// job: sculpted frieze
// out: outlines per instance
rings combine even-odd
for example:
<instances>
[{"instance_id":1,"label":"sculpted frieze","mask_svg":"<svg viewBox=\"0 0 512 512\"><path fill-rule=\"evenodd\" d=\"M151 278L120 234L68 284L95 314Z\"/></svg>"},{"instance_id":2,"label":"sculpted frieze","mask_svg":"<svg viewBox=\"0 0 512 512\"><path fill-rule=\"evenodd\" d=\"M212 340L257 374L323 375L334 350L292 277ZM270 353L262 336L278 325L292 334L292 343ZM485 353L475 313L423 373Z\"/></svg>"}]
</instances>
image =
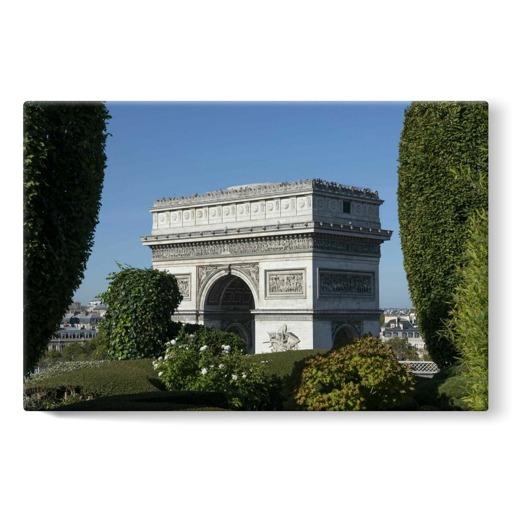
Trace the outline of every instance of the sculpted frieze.
<instances>
[{"instance_id":1,"label":"sculpted frieze","mask_svg":"<svg viewBox=\"0 0 512 512\"><path fill-rule=\"evenodd\" d=\"M319 237L312 234L288 235L242 239L220 240L205 242L188 242L151 246L154 260L159 261L177 259L238 256L265 254L274 254L284 252L308 252L313 250L330 251L338 253L376 256L380 256L380 245L378 241L368 240L353 240L348 237Z\"/></svg>"}]
</instances>

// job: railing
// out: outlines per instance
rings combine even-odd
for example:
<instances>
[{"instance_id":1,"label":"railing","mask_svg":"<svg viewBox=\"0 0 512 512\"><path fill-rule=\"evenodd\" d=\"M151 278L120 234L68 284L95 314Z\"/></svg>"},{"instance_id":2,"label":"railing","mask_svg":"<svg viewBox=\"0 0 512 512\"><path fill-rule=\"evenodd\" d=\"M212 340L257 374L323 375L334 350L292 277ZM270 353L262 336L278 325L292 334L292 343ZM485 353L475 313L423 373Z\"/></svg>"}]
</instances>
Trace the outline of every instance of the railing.
<instances>
[{"instance_id":1,"label":"railing","mask_svg":"<svg viewBox=\"0 0 512 512\"><path fill-rule=\"evenodd\" d=\"M427 377L431 377L435 374L439 372L439 369L435 363L431 361L399 361L403 364L408 366L410 372L416 375Z\"/></svg>"}]
</instances>

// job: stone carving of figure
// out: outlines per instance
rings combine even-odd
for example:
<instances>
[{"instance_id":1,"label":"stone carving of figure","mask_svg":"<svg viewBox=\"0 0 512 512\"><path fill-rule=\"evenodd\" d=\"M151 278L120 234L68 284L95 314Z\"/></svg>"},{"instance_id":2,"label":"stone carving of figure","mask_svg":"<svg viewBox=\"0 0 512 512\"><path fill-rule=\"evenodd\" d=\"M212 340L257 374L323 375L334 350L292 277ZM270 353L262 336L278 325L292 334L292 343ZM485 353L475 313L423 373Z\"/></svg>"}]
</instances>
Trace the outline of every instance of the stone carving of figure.
<instances>
[{"instance_id":1,"label":"stone carving of figure","mask_svg":"<svg viewBox=\"0 0 512 512\"><path fill-rule=\"evenodd\" d=\"M297 350L300 339L293 333L287 331L287 325L285 324L276 332L269 332L269 341L263 342L271 344L271 352L280 352L290 350Z\"/></svg>"}]
</instances>

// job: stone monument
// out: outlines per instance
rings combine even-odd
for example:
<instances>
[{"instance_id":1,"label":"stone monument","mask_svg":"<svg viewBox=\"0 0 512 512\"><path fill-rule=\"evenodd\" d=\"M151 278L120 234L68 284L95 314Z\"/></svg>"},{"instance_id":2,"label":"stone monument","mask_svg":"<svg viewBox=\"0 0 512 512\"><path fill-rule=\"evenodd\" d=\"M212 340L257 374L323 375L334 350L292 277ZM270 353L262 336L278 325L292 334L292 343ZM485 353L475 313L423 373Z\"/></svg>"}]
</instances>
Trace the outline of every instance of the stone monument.
<instances>
[{"instance_id":1,"label":"stone monument","mask_svg":"<svg viewBox=\"0 0 512 512\"><path fill-rule=\"evenodd\" d=\"M153 268L172 273L177 279L183 299L174 316L175 320L203 324L238 334L246 341L249 353L332 347L368 333L378 336L380 327L379 290L380 243L390 239L392 231L380 229L379 207L383 202L375 191L312 179L288 183L262 183L232 187L199 195L157 200L150 210L153 219L151 235L141 238L142 244L152 249Z\"/></svg>"}]
</instances>

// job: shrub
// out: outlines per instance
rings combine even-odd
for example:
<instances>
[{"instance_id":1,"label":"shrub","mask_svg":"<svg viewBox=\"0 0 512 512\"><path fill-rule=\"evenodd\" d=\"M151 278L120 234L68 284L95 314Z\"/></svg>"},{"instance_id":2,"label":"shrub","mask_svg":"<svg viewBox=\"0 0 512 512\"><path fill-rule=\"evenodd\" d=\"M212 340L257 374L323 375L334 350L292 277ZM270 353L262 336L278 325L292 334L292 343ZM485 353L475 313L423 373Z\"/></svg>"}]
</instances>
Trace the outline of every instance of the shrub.
<instances>
[{"instance_id":1,"label":"shrub","mask_svg":"<svg viewBox=\"0 0 512 512\"><path fill-rule=\"evenodd\" d=\"M412 301L416 309L420 331L434 362L441 368L453 364L458 353L450 339L440 332L454 305L453 293L460 282L459 271L468 234L466 228L468 218L473 211L480 208L487 209L488 199L487 189L488 169L487 151L488 141L488 104L483 102L413 102L406 111L400 141L398 179L398 211L401 242L405 269Z\"/></svg>"},{"instance_id":2,"label":"shrub","mask_svg":"<svg viewBox=\"0 0 512 512\"><path fill-rule=\"evenodd\" d=\"M298 378L298 383L294 395L297 406L304 410L343 411L348 410L386 410L398 408L409 400L408 394L413 390L413 378L404 365L400 364L390 348L385 346L379 338L369 336L355 340L349 345L331 351L324 355L316 355L300 362L301 372Z\"/></svg>"},{"instance_id":3,"label":"shrub","mask_svg":"<svg viewBox=\"0 0 512 512\"><path fill-rule=\"evenodd\" d=\"M111 358L119 360L156 357L164 352L166 342L176 334L177 324L171 320L171 316L182 299L176 279L172 274L153 269L124 268L120 266L120 271L109 275L110 283L106 292L101 295L102 300L108 307L107 311L99 326L100 332L107 338L109 347L108 351Z\"/></svg>"},{"instance_id":4,"label":"shrub","mask_svg":"<svg viewBox=\"0 0 512 512\"><path fill-rule=\"evenodd\" d=\"M271 410L280 408L280 381L277 377L268 375L260 362L255 362L244 353L245 342L234 334L221 332L204 326L193 334L187 333L187 329L183 327L176 338L167 343L165 354L153 362L159 377L169 391L198 391L219 392L224 394L231 408L237 410Z\"/></svg>"}]
</instances>

